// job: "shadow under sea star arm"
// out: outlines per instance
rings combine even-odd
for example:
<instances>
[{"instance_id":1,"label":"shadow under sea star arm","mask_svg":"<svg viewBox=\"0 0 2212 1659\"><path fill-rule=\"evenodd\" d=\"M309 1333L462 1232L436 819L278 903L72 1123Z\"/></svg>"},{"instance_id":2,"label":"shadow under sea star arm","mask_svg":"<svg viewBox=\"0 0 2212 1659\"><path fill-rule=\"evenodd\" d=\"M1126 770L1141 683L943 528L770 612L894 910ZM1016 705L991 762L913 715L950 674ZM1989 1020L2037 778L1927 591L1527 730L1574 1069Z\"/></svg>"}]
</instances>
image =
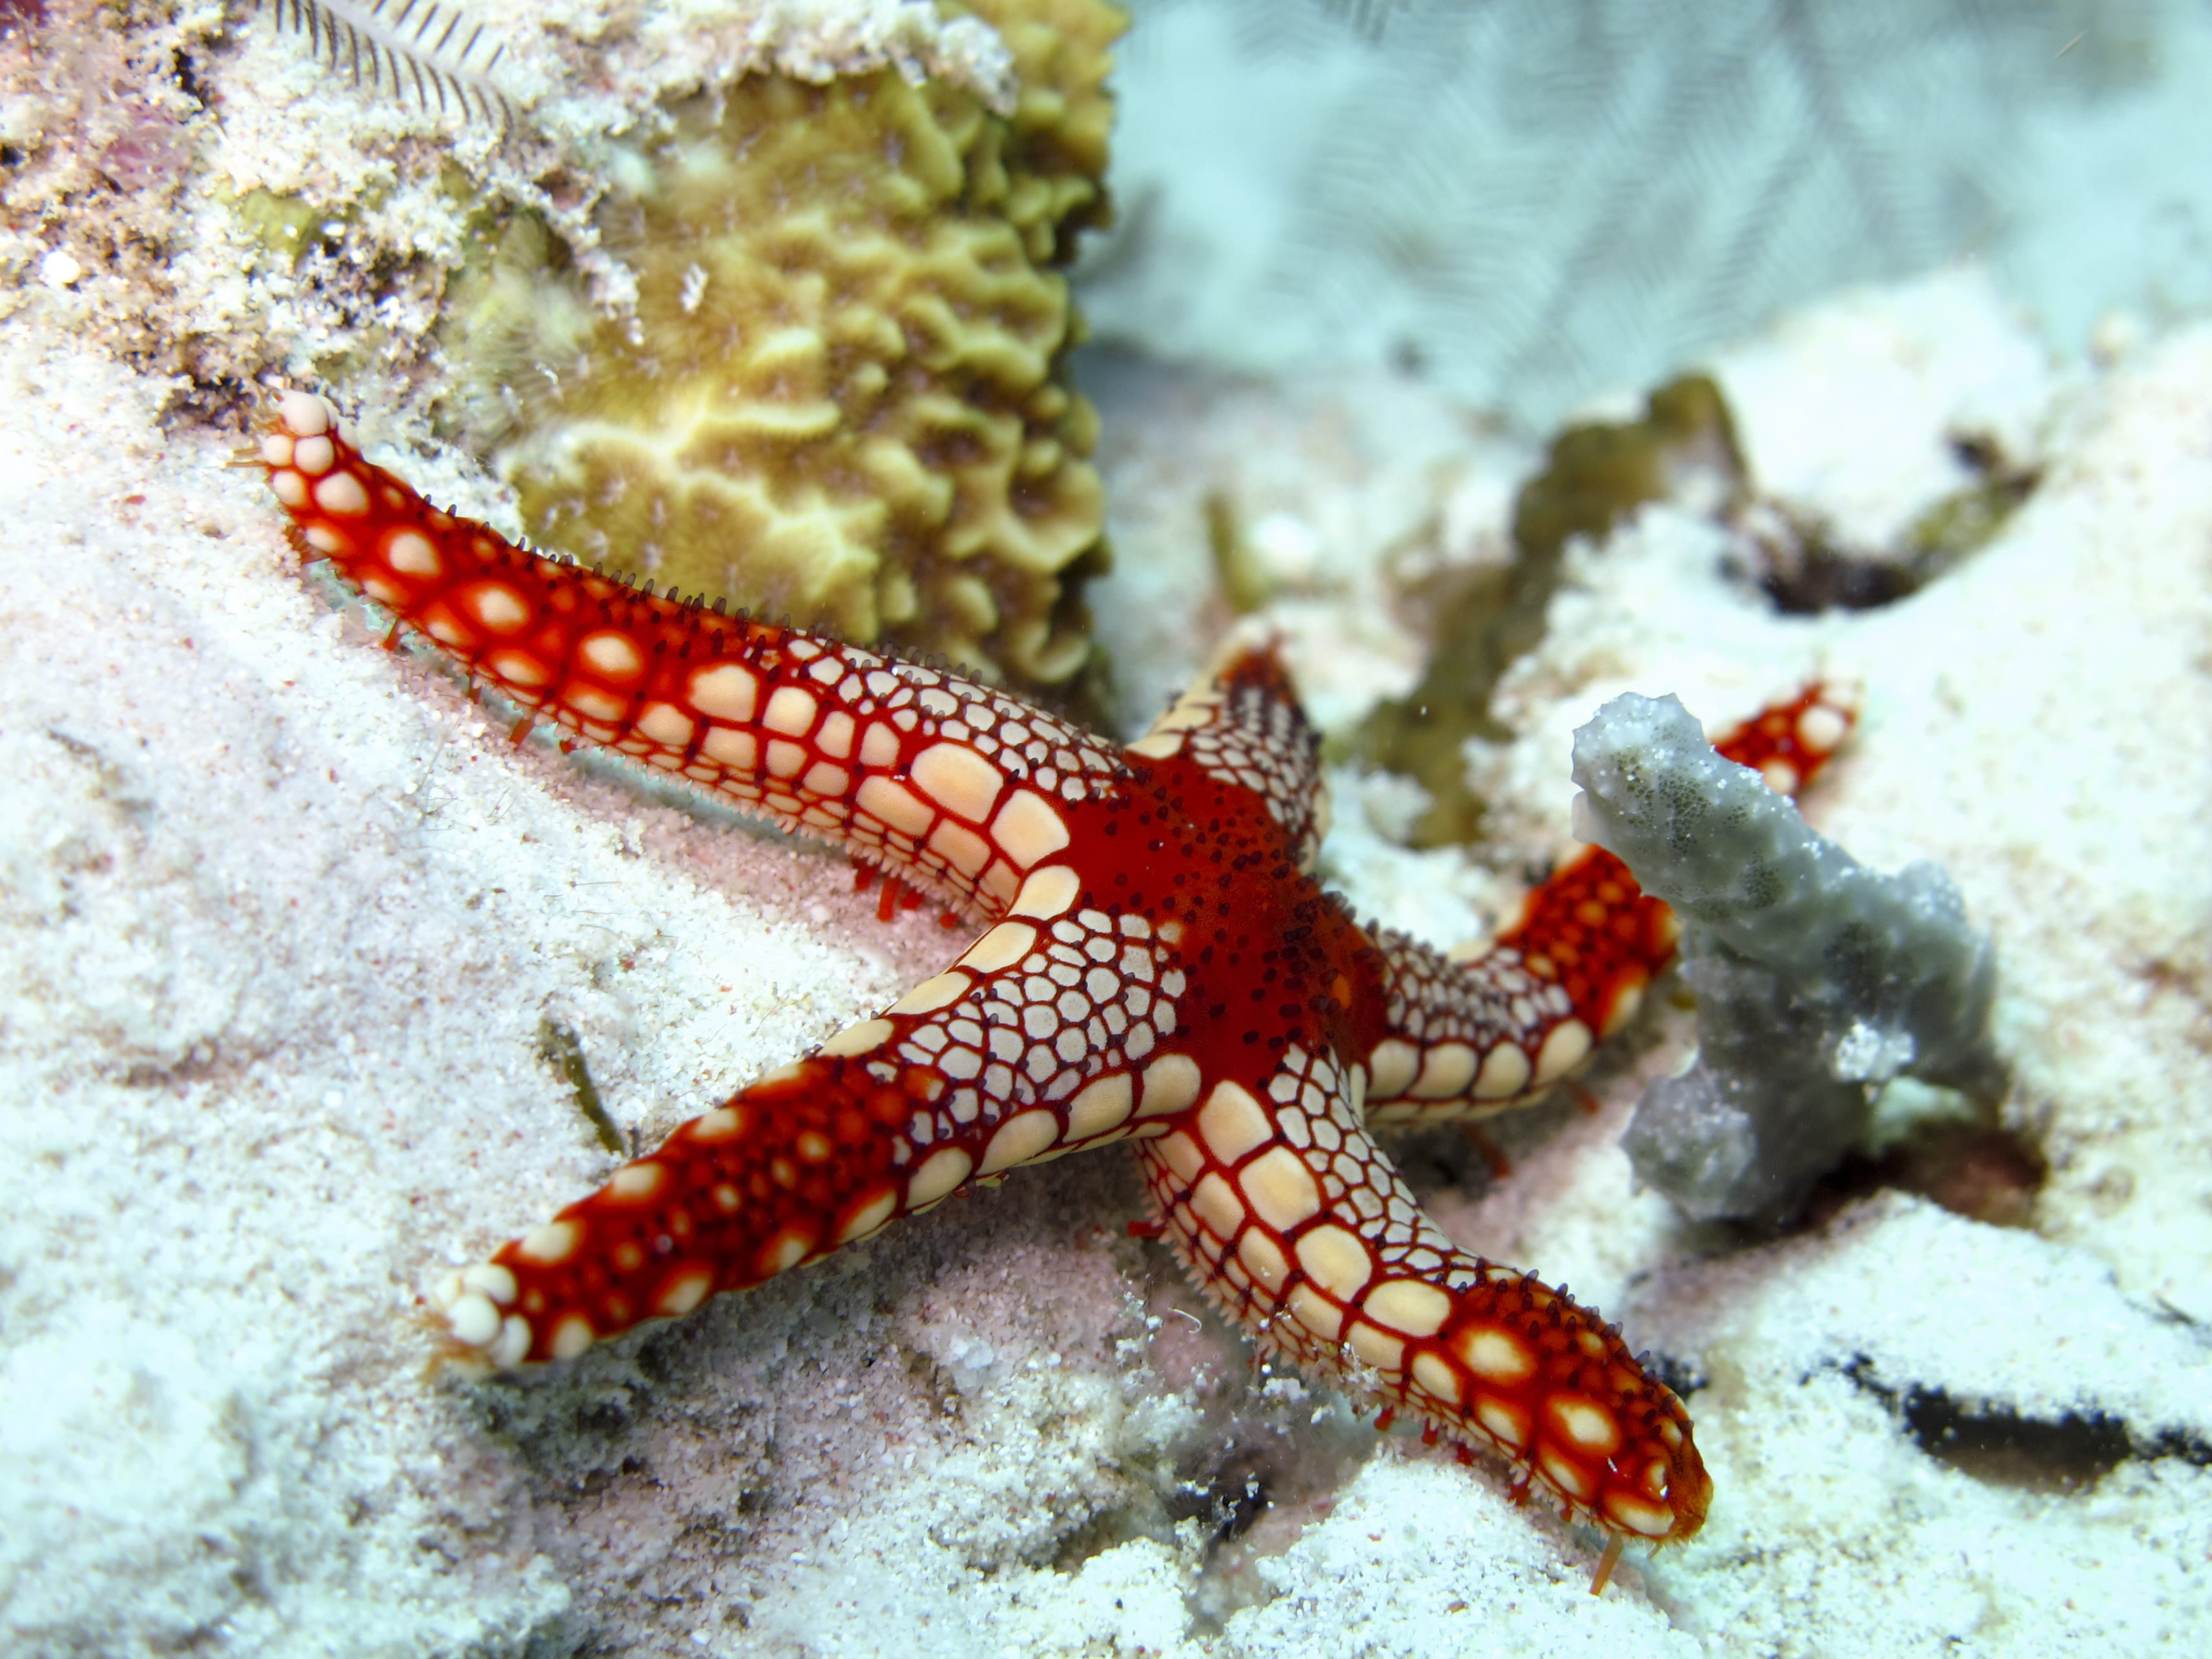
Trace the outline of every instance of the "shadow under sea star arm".
<instances>
[{"instance_id":1,"label":"shadow under sea star arm","mask_svg":"<svg viewBox=\"0 0 2212 1659\"><path fill-rule=\"evenodd\" d=\"M391 473L362 459L321 398L296 392L283 398L258 453L303 550L524 709L789 828L836 842L980 921L1002 913L1030 870L1067 845L1066 811L1115 787L1125 769L1110 747L1004 694L943 672L665 596L516 546L487 528L440 511Z\"/></svg>"}]
</instances>

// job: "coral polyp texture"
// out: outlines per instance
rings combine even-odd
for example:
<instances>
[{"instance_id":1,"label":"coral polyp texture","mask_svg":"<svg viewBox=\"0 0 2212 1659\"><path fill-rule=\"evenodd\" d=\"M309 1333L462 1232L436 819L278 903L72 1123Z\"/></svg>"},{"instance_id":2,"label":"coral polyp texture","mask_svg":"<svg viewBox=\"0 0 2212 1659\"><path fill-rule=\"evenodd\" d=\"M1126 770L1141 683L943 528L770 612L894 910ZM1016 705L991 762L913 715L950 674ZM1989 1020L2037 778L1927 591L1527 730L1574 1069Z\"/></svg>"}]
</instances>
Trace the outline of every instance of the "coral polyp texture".
<instances>
[{"instance_id":1,"label":"coral polyp texture","mask_svg":"<svg viewBox=\"0 0 2212 1659\"><path fill-rule=\"evenodd\" d=\"M884 70L816 82L763 71L674 104L662 129L621 152L593 222L599 249L635 279L633 303L600 305L561 240L528 216L512 221L457 289L444 329L460 422L477 442L492 442L538 541L687 594L697 592L866 643L885 641L939 653L989 678L1034 688L1066 684L1089 659L1081 583L1106 566L1093 412L1066 380L1064 354L1080 332L1063 275L1080 228L1100 221L1111 104L1103 87L1121 14L1097 0L992 0L969 9L1001 34L1018 88L1004 113L970 86Z\"/></svg>"},{"instance_id":2,"label":"coral polyp texture","mask_svg":"<svg viewBox=\"0 0 2212 1659\"><path fill-rule=\"evenodd\" d=\"M1995 1084L1988 1027L1996 981L1990 940L1967 924L1963 900L1942 870L1921 861L1891 877L1868 869L1812 830L1757 775L1723 763L1677 698L1616 697L1575 735L1577 830L1625 860L1639 882L1666 898L1683 923L1683 975L1698 994L1699 1058L1686 1073L1651 1085L1624 1141L1639 1176L1695 1217L1776 1218L1867 1132L1878 1086L1902 1075L1948 1087L1985 1091ZM1846 726L1843 708L1823 704L1808 715L1814 734L1838 739Z\"/></svg>"},{"instance_id":3,"label":"coral polyp texture","mask_svg":"<svg viewBox=\"0 0 2212 1659\"><path fill-rule=\"evenodd\" d=\"M1334 1380L1380 1413L1415 1413L1460 1446L1501 1452L1529 1484L1620 1540L1674 1541L1698 1530L1712 1495L1681 1401L1596 1314L1525 1273L1460 1250L1430 1221L1370 1131L1370 1121L1446 1121L1535 1098L1583 1062L1672 956L1672 921L1605 852L1571 860L1490 951L1456 961L1407 936L1364 928L1311 874L1327 819L1315 738L1271 644L1232 640L1206 678L1126 748L1094 738L1000 690L854 646L673 600L526 549L441 510L361 456L319 398L291 393L258 453L302 549L524 710L757 813L842 844L854 857L935 894L980 932L945 969L686 1124L591 1194L447 1279L437 1293L457 1354L501 1369L575 1358L611 1335L763 1282L1024 1166L1128 1139L1168 1236L1203 1290L1270 1353ZM1850 722L1817 688L1723 740L1729 756L1794 787L1818 771Z\"/></svg>"}]
</instances>

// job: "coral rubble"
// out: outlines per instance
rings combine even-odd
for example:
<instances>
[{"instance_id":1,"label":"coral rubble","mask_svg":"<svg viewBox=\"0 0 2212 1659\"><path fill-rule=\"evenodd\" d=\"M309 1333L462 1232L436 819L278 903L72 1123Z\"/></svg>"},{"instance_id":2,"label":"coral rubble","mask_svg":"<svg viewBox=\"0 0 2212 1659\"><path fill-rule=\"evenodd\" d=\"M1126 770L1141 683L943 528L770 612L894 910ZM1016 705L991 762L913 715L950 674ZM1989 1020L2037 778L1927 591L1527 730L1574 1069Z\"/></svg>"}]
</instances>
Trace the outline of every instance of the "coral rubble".
<instances>
[{"instance_id":1,"label":"coral rubble","mask_svg":"<svg viewBox=\"0 0 2212 1659\"><path fill-rule=\"evenodd\" d=\"M1937 866L1917 861L1893 877L1871 872L1806 826L1790 802L1752 772L1717 757L1678 698L1615 697L1575 735L1577 832L1623 858L1647 890L1674 906L1685 924L1682 974L1699 995L1699 1058L1686 1073L1651 1085L1624 1140L1638 1174L1696 1218L1778 1216L1867 1131L1877 1087L1900 1075L1969 1091L1987 1085L1993 1064L1987 1033L1996 976L1990 940L1967 925L1960 896Z\"/></svg>"}]
</instances>

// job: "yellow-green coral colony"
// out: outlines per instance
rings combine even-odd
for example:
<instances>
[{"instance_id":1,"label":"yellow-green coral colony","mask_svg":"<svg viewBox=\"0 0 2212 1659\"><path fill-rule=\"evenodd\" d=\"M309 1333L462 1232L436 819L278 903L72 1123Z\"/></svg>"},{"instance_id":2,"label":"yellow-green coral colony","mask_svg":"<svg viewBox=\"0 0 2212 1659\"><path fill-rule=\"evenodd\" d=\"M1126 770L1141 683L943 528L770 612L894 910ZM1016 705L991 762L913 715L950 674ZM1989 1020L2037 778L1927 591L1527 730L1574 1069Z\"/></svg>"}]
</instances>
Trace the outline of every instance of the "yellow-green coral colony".
<instances>
[{"instance_id":1,"label":"yellow-green coral colony","mask_svg":"<svg viewBox=\"0 0 2212 1659\"><path fill-rule=\"evenodd\" d=\"M546 547L866 643L883 641L933 651L1018 685L1066 685L1091 653L1079 586L1106 565L1092 410L1066 386L1063 356L1080 329L1061 274L1077 230L1104 217L1108 46L1125 21L1100 0L1000 0L970 8L1001 30L1024 88L1012 116L996 114L968 88L875 72L818 85L762 74L671 110L673 130L632 151L596 222L604 247L636 276L634 313L599 308L557 240L527 222L513 222L454 294L443 341L456 374L460 422L513 481L527 530Z\"/></svg>"}]
</instances>

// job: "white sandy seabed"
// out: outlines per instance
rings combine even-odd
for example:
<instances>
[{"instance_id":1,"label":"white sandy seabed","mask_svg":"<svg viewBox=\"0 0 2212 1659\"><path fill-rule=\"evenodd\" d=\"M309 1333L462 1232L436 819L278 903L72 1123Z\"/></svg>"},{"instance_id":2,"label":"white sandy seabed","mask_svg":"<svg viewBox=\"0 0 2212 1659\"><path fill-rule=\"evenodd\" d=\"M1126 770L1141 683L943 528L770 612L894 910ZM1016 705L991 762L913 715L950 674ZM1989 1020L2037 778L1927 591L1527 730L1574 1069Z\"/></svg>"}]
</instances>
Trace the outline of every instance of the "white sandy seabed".
<instances>
[{"instance_id":1,"label":"white sandy seabed","mask_svg":"<svg viewBox=\"0 0 2212 1659\"><path fill-rule=\"evenodd\" d=\"M1766 488L1876 538L1957 481L1946 431L1989 430L2046 474L1996 544L1915 598L1877 611L1789 621L1720 574L1719 531L1664 508L1577 557L1544 645L1504 688L1518 742L1475 757L1502 839L1486 862L1390 847L1391 785L1343 777L1330 870L1362 905L1449 941L1510 898L1510 873L1565 843L1567 732L1617 690L1674 690L1718 724L1822 669L1864 681L1865 719L1809 811L1867 862L1942 861L1999 945L2009 1119L2052 1164L2029 1231L1989 1226L1885 1192L1780 1243L1723 1242L1633 1190L1615 1139L1643 1080L1681 1059L1686 1018L1666 1008L1594 1083L1600 1109L1534 1114L1504 1183L1430 1187L1462 1243L1570 1283L1683 1377L1719 1496L1703 1535L1587 1595L1595 1540L1506 1499L1501 1474L1347 1424L1328 1395L1253 1376L1158 1246L1126 1237L1140 1197L1120 1152L1055 1164L529 1387L430 1374L424 1285L590 1188L611 1165L543 1045L548 1019L574 1031L615 1121L648 1139L923 975L956 946L926 910L882 927L842 861L662 805L506 735L492 713L301 579L264 489L215 436L155 426L162 389L19 325L0 357L0 1630L11 1653L851 1655L2065 1654L2212 1650L2212 331L2180 334L2105 367L2053 369L1978 279L1962 275L1831 303L1722 361L1752 463ZM1378 550L1425 514L1449 558L1494 544L1523 454L1470 429L1413 386L1165 393L1114 440L1121 570L1099 595L1103 623L1147 696L1194 656L1212 625L1195 526L1206 489L1232 489L1284 580L1274 611L1332 726L1412 678L1419 649L1392 615ZM2070 1484L1937 1455L1907 1408L1938 1401L1973 1424L2094 1425L2104 1461ZM1254 1480L1275 1500L1251 1533L1217 1548L1208 1500ZM465 505L494 498L451 458L392 458Z\"/></svg>"}]
</instances>

